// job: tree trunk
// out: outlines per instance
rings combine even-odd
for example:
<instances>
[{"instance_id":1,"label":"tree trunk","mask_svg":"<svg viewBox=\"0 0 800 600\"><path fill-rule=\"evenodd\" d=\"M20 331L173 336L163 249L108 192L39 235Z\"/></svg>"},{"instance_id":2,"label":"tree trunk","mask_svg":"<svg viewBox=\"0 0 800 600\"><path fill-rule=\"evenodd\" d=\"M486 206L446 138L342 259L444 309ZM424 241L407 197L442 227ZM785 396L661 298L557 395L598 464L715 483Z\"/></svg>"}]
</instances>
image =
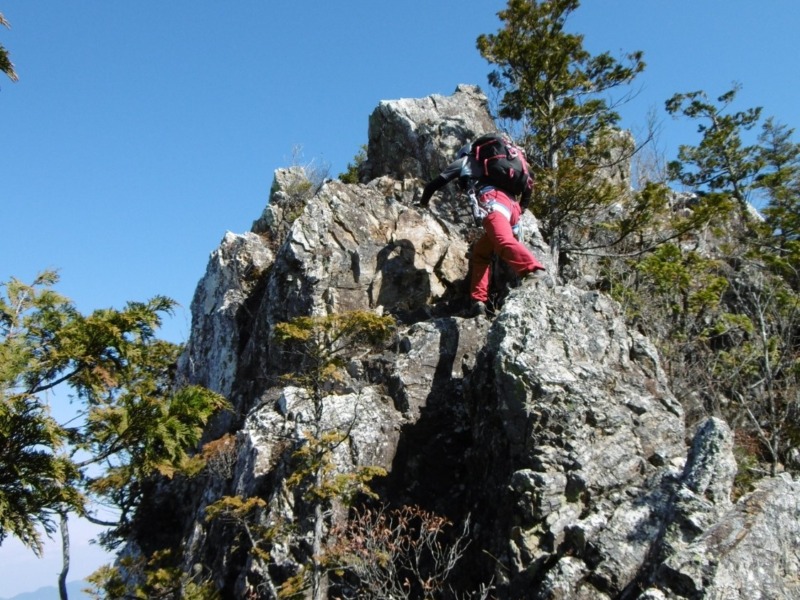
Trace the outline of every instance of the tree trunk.
<instances>
[{"instance_id":1,"label":"tree trunk","mask_svg":"<svg viewBox=\"0 0 800 600\"><path fill-rule=\"evenodd\" d=\"M321 500L317 500L314 509L314 528L312 548L312 600L325 600L326 592L324 582L324 573L320 562L322 554L322 544L324 532L324 513Z\"/></svg>"},{"instance_id":2,"label":"tree trunk","mask_svg":"<svg viewBox=\"0 0 800 600\"><path fill-rule=\"evenodd\" d=\"M70 561L70 546L68 526L68 518L66 512L60 512L60 529L62 541L62 569L59 575L58 582L59 593L61 600L68 600L68 594L66 584L67 576L69 571Z\"/></svg>"}]
</instances>

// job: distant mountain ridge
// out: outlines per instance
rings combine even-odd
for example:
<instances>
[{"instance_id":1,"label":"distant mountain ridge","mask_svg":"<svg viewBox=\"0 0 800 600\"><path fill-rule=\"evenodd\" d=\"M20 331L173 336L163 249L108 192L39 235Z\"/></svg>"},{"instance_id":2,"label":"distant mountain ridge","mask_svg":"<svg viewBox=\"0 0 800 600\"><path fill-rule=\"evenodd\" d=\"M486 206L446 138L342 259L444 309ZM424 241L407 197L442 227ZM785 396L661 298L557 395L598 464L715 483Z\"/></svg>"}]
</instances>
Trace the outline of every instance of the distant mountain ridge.
<instances>
[{"instance_id":1,"label":"distant mountain ridge","mask_svg":"<svg viewBox=\"0 0 800 600\"><path fill-rule=\"evenodd\" d=\"M30 592L26 592L10 597L0 597L0 600L59 600L59 594L57 586L46 586ZM88 600L92 597L81 591L90 585L85 581L75 581L67 583L67 589L70 600Z\"/></svg>"}]
</instances>

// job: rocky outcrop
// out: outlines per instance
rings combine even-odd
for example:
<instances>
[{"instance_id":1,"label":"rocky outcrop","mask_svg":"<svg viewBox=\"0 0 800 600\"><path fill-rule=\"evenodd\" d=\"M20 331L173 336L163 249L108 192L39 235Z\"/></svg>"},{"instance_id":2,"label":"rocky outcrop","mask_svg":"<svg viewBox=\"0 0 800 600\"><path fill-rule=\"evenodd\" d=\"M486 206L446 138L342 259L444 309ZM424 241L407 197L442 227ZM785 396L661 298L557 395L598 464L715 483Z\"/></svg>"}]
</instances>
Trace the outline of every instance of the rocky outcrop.
<instances>
[{"instance_id":1,"label":"rocky outcrop","mask_svg":"<svg viewBox=\"0 0 800 600\"><path fill-rule=\"evenodd\" d=\"M477 445L489 460L478 477L491 480L492 497L476 502L485 506L493 538L482 543L500 560L494 578L504 583L511 598L617 597L642 569L662 523L661 510L669 494L666 482L682 465L685 454L682 410L671 394L654 349L647 339L626 329L617 306L605 296L565 286L540 288L527 293L514 292L492 327L485 351L488 360L472 377L471 392L480 394L481 416Z\"/></svg>"},{"instance_id":2,"label":"rocky outcrop","mask_svg":"<svg viewBox=\"0 0 800 600\"><path fill-rule=\"evenodd\" d=\"M744 598L759 599L800 597L800 554L800 525L797 516L800 512L799 494L800 485L785 474L779 477L765 479L758 484L757 489L744 497L726 511L707 521L702 529L695 529L697 536L681 544L676 542L673 552L664 558L654 576L655 587L642 594L641 598L711 598L715 599Z\"/></svg>"},{"instance_id":3,"label":"rocky outcrop","mask_svg":"<svg viewBox=\"0 0 800 600\"><path fill-rule=\"evenodd\" d=\"M347 429L349 442L336 449L336 468L343 474L371 464L389 472L373 486L382 501L395 506L414 504L470 525L470 544L450 582L460 598L482 587L497 599L789 598L798 596L798 484L786 476L763 480L755 491L733 502L730 497L735 473L731 431L716 418L704 422L690 435L651 341L626 326L618 304L603 294L550 280L520 283L502 279L502 304L495 319L461 317L466 291L469 218L461 218L455 194L437 196L430 211L413 206L421 187L467 140L494 127L481 91L461 85L452 96L382 102L370 118L368 157L360 185L328 180L311 189L297 170L278 171L268 206L248 234L226 234L197 289L192 308L192 334L179 368L184 379L224 393L235 407L208 427L207 440L235 434L236 451L230 471L186 482L163 483L144 503L138 521L167 508L177 528L166 543L181 549L184 569L209 573L226 598L239 598L254 590L267 599L273 586L294 574L308 554L309 524L302 498L287 491L291 448L302 442L312 422L306 391L283 384L278 376L294 368L273 346L274 325L297 316L368 310L397 317L397 338L379 353L352 353L338 386L324 399L324 427ZM276 513L295 524L292 537L273 542L267 569L232 542L232 528L205 522L205 507L224 495L259 496ZM525 216L526 242L546 265L548 256L534 217ZM130 539L129 552L156 545L143 528Z\"/></svg>"},{"instance_id":4,"label":"rocky outcrop","mask_svg":"<svg viewBox=\"0 0 800 600\"><path fill-rule=\"evenodd\" d=\"M460 148L468 141L496 129L488 109L488 100L478 87L460 84L451 97L435 95L419 99L404 99L381 102L369 117L367 159L360 170L361 181L377 182L412 190L412 200L421 194L420 182L430 180L449 164ZM435 203L435 213L443 216L453 224L472 224L471 214L452 185L440 192Z\"/></svg>"},{"instance_id":5,"label":"rocky outcrop","mask_svg":"<svg viewBox=\"0 0 800 600\"><path fill-rule=\"evenodd\" d=\"M367 160L361 173L367 182L383 176L399 181L410 179L429 179L435 176L451 161L458 149L467 142L486 132L495 131L495 125L488 111L488 100L476 86L459 85L451 97L435 95L420 99L405 99L381 102L369 118Z\"/></svg>"}]
</instances>

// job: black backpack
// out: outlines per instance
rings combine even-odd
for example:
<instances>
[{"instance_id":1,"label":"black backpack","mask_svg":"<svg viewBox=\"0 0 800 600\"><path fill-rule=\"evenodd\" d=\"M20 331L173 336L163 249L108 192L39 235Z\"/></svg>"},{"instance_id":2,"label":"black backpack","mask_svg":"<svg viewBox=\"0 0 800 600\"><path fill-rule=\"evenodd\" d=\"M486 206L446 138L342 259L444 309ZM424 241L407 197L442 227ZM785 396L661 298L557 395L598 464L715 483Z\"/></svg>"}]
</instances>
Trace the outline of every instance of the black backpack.
<instances>
[{"instance_id":1,"label":"black backpack","mask_svg":"<svg viewBox=\"0 0 800 600\"><path fill-rule=\"evenodd\" d=\"M493 185L515 196L522 194L533 187L533 181L530 175L524 151L513 143L507 136L500 134L488 134L480 137L472 143L470 154L481 166L484 177Z\"/></svg>"}]
</instances>

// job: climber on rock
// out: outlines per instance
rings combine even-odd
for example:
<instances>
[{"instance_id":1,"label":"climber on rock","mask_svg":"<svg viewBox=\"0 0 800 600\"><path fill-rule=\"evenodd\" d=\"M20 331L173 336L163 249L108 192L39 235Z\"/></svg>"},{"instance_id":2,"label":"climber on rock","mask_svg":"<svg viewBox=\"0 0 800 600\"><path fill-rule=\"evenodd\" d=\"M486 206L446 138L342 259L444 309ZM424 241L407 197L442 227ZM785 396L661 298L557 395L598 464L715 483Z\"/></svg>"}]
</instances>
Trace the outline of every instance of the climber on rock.
<instances>
[{"instance_id":1,"label":"climber on rock","mask_svg":"<svg viewBox=\"0 0 800 600\"><path fill-rule=\"evenodd\" d=\"M427 206L434 193L456 178L460 187L470 198L474 217L484 230L483 236L472 246L470 262L470 316L486 315L489 297L490 267L493 254L497 254L520 277L532 276L537 277L545 272L545 268L533 255L528 248L515 237L514 230L530 197L533 182L528 172L523 152L502 135L490 134L481 137L460 149L456 158L435 178L426 185L420 199L420 206Z\"/></svg>"}]
</instances>

